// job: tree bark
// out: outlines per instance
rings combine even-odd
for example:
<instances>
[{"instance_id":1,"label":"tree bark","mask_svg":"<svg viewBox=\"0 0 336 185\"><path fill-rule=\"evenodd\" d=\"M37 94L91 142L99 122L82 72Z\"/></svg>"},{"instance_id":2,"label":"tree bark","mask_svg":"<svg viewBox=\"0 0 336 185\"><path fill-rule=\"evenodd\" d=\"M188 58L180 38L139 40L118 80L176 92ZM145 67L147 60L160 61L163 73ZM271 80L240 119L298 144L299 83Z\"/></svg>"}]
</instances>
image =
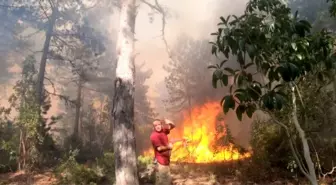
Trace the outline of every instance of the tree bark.
<instances>
[{"instance_id":1,"label":"tree bark","mask_svg":"<svg viewBox=\"0 0 336 185\"><path fill-rule=\"evenodd\" d=\"M113 102L113 109L112 114L114 119L113 136L113 142L115 157L115 165L116 185L139 185L139 180L138 180L135 139L134 112L134 98L135 82L134 78L135 76L134 53L134 34L136 11L136 0L121 0L120 20L120 24L118 36L117 55L118 56L116 72L115 91Z\"/></svg>"},{"instance_id":2,"label":"tree bark","mask_svg":"<svg viewBox=\"0 0 336 185\"><path fill-rule=\"evenodd\" d=\"M334 93L333 91L334 96L334 100L336 100L336 76L334 76L333 83L333 87ZM335 71L334 72L335 74Z\"/></svg>"},{"instance_id":3,"label":"tree bark","mask_svg":"<svg viewBox=\"0 0 336 185\"><path fill-rule=\"evenodd\" d=\"M54 25L56 20L56 10L52 10L52 14L50 17L48 25L48 29L46 33L46 38L44 43L42 56L41 59L39 72L37 81L36 94L37 102L40 107L42 105L43 97L44 84L45 72L46 64L49 51L49 48L51 39L53 32Z\"/></svg>"},{"instance_id":4,"label":"tree bark","mask_svg":"<svg viewBox=\"0 0 336 185\"><path fill-rule=\"evenodd\" d=\"M23 143L23 135L22 131L23 133L22 129L20 129L20 133L19 140L20 144L19 142L19 156L18 165L18 169L19 171L22 170L23 153L23 145L22 147Z\"/></svg>"},{"instance_id":5,"label":"tree bark","mask_svg":"<svg viewBox=\"0 0 336 185\"><path fill-rule=\"evenodd\" d=\"M308 169L309 176L307 176L312 185L318 185L317 178L314 166L314 164L310 155L310 150L306 136L304 131L301 127L298 120L297 113L296 99L295 90L295 86L291 87L292 95L292 102L293 106L292 119L294 123L294 125L299 134L303 147L303 152L304 158L306 162Z\"/></svg>"}]
</instances>

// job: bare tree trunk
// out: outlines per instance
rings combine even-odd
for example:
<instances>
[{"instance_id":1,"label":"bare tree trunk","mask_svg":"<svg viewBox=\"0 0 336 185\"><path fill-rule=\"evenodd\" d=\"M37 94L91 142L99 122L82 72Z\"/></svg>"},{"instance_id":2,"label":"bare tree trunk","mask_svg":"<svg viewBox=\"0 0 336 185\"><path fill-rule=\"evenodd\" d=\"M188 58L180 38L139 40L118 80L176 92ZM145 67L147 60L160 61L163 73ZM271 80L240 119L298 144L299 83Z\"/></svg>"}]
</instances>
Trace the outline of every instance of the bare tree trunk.
<instances>
[{"instance_id":1,"label":"bare tree trunk","mask_svg":"<svg viewBox=\"0 0 336 185\"><path fill-rule=\"evenodd\" d=\"M115 92L113 100L113 110L112 112L114 120L113 135L113 142L115 157L115 165L116 185L139 185L137 166L135 139L134 112L134 98L135 82L134 78L135 76L134 53L134 33L136 13L136 0L121 0L120 21L120 25L119 29L117 50L118 58L116 71Z\"/></svg>"},{"instance_id":2,"label":"bare tree trunk","mask_svg":"<svg viewBox=\"0 0 336 185\"><path fill-rule=\"evenodd\" d=\"M19 146L19 155L18 166L18 170L22 170L23 167L22 166L23 157L21 156L23 156L22 154L23 152L22 153L23 148L22 143L23 138L22 140L23 136L22 129L20 129L20 133L19 140L20 141Z\"/></svg>"},{"instance_id":3,"label":"bare tree trunk","mask_svg":"<svg viewBox=\"0 0 336 185\"><path fill-rule=\"evenodd\" d=\"M23 137L22 144L23 158L22 168L25 169L26 167L27 155L26 144L27 138L26 140L26 135L24 132Z\"/></svg>"},{"instance_id":4,"label":"bare tree trunk","mask_svg":"<svg viewBox=\"0 0 336 185\"><path fill-rule=\"evenodd\" d=\"M75 122L73 135L75 139L78 139L79 132L80 118L81 105L82 95L82 76L80 73L79 77L77 91L76 107L75 118Z\"/></svg>"},{"instance_id":5,"label":"bare tree trunk","mask_svg":"<svg viewBox=\"0 0 336 185\"><path fill-rule=\"evenodd\" d=\"M81 138L85 138L84 135L85 135L83 125L83 113L82 109L84 104L84 96L81 96L81 108L79 112L79 121L78 136Z\"/></svg>"},{"instance_id":6,"label":"bare tree trunk","mask_svg":"<svg viewBox=\"0 0 336 185\"><path fill-rule=\"evenodd\" d=\"M46 38L44 43L42 56L41 59L40 66L37 83L36 96L38 105L40 106L42 105L43 97L44 84L45 72L46 65L49 49L51 39L53 32L54 25L56 20L56 10L51 10L53 11L48 24L48 29L46 33Z\"/></svg>"},{"instance_id":7,"label":"bare tree trunk","mask_svg":"<svg viewBox=\"0 0 336 185\"><path fill-rule=\"evenodd\" d=\"M333 91L334 96L334 100L336 100L336 76L334 76L333 83L334 93Z\"/></svg>"},{"instance_id":8,"label":"bare tree trunk","mask_svg":"<svg viewBox=\"0 0 336 185\"><path fill-rule=\"evenodd\" d=\"M310 150L306 136L304 131L301 127L298 120L297 113L296 98L295 91L295 87L293 86L291 90L292 92L292 102L293 106L292 119L294 123L295 127L299 134L303 147L303 152L304 158L306 162L308 169L308 171L309 175L307 177L311 183L313 185L318 185L317 178L313 162L310 154Z\"/></svg>"}]
</instances>

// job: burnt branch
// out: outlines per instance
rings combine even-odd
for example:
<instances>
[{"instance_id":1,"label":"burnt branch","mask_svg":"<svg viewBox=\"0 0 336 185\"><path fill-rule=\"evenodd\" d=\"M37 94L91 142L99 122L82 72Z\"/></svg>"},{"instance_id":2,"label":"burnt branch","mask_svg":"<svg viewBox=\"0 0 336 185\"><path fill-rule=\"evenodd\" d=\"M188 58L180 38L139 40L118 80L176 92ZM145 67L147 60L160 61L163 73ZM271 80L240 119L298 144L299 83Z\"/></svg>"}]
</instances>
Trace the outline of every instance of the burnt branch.
<instances>
[{"instance_id":1,"label":"burnt branch","mask_svg":"<svg viewBox=\"0 0 336 185\"><path fill-rule=\"evenodd\" d=\"M159 3L158 0L155 0L155 2L156 3L152 4L145 0L141 0L141 2L145 4L160 14L161 14L162 18L161 19L162 23L161 30L161 36L166 48L166 51L170 59L173 60L172 54L170 49L168 45L168 43L165 37L166 21L167 16L167 12L164 9Z\"/></svg>"},{"instance_id":2,"label":"burnt branch","mask_svg":"<svg viewBox=\"0 0 336 185\"><path fill-rule=\"evenodd\" d=\"M70 97L68 96L63 95L47 91L48 90L44 90L46 94L47 93L49 95L58 97L59 99L64 101L66 105L70 105L72 106L76 105L76 101L70 99Z\"/></svg>"},{"instance_id":3,"label":"burnt branch","mask_svg":"<svg viewBox=\"0 0 336 185\"><path fill-rule=\"evenodd\" d=\"M51 81L52 80L46 77L43 78L48 81L49 81L49 82L53 89L53 93L57 93L56 92L55 84Z\"/></svg>"},{"instance_id":4,"label":"burnt branch","mask_svg":"<svg viewBox=\"0 0 336 185\"><path fill-rule=\"evenodd\" d=\"M47 13L47 9L46 11L45 8L43 6L41 1L39 1L39 5L41 9L42 10L45 17L50 21L50 18Z\"/></svg>"}]
</instances>

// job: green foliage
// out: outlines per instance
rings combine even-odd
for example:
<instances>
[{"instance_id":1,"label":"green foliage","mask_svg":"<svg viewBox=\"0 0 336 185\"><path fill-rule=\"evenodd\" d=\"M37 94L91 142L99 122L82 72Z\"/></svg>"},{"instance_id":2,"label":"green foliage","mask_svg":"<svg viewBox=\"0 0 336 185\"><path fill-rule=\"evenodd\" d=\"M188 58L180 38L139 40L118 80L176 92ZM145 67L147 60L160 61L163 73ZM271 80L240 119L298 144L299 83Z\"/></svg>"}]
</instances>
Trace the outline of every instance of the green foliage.
<instances>
[{"instance_id":1,"label":"green foliage","mask_svg":"<svg viewBox=\"0 0 336 185\"><path fill-rule=\"evenodd\" d=\"M221 21L217 32L212 34L216 36L216 41L212 43L212 53L216 55L221 54L228 58L230 53L236 57L236 62L240 67L237 69L233 69L224 65L224 62L217 66L213 76L213 84L220 80L225 86L226 76L234 78L234 84L230 85L230 95L224 96L223 102L224 113L236 108L237 117L241 120L244 113L251 117L256 109L260 108L270 110L280 110L287 104L288 94L287 88L294 82L302 78L308 73L325 78L329 77L327 71L334 67L334 59L333 50L334 44L333 37L325 30L315 33L310 33L311 27L308 21L298 19L296 14L292 16L288 7L279 0L251 0L248 4L244 14L239 17L234 16L221 17ZM257 79L256 75L260 75L262 79ZM238 103L237 107L235 101Z\"/></svg>"},{"instance_id":2,"label":"green foliage","mask_svg":"<svg viewBox=\"0 0 336 185\"><path fill-rule=\"evenodd\" d=\"M114 153L110 152L106 152L103 157L97 160L97 165L102 169L102 173L106 176L109 182L111 183L115 181L115 168L114 157Z\"/></svg>"},{"instance_id":3,"label":"green foliage","mask_svg":"<svg viewBox=\"0 0 336 185\"><path fill-rule=\"evenodd\" d=\"M329 9L330 14L335 17L336 15L336 1L334 0L327 0L328 3L331 3L331 5Z\"/></svg>"},{"instance_id":4,"label":"green foliage","mask_svg":"<svg viewBox=\"0 0 336 185\"><path fill-rule=\"evenodd\" d=\"M144 156L140 155L138 158L139 165L141 166L145 166L145 167L153 163L153 157L149 156Z\"/></svg>"},{"instance_id":5,"label":"green foliage","mask_svg":"<svg viewBox=\"0 0 336 185\"><path fill-rule=\"evenodd\" d=\"M241 120L244 113L251 118L256 110L260 109L267 113L284 129L281 137L272 138L269 142L277 142L281 140L290 141L290 145L284 148L291 151L300 170L312 183L316 184L316 175L312 158L313 154L307 142L315 143L307 138L311 134L309 127L315 127L321 119L317 122L313 121L317 114L317 110L312 111L312 107L320 106L318 102L306 106L309 102L308 97L316 97L317 91L312 90L317 86L325 87L329 82L334 80L335 57L334 50L334 38L331 33L324 29L313 32L312 27L308 21L298 19L298 11L292 16L291 11L283 1L277 0L250 0L243 15L239 17L235 16L221 17L221 21L217 32L212 34L217 38L212 44L212 53L217 56L221 54L237 63L239 68L230 68L224 64L216 65L214 73L213 85L218 81L223 81L223 76L226 75L233 79L233 84L227 84L230 88L229 94L224 97L222 101L224 112L227 113L230 109L235 110L238 119ZM263 152L272 165L277 164L277 160L281 159L279 166L293 168L292 162L293 158L279 156L274 147L282 145L263 143L257 148L258 152L262 145L272 148L265 148ZM303 151L305 153L303 161L301 158ZM299 144L303 146L303 149L299 148ZM294 131L300 131L299 135ZM317 132L322 131L316 128ZM321 135L321 132L315 135Z\"/></svg>"},{"instance_id":6,"label":"green foliage","mask_svg":"<svg viewBox=\"0 0 336 185\"><path fill-rule=\"evenodd\" d=\"M78 153L78 150L74 150L69 152L69 156L64 160L61 161L60 165L56 170L57 178L59 179L58 184L63 185L63 184L76 185L96 185L103 180L103 175L100 168L94 168L86 167L85 165L77 163L76 159L75 161L75 157Z\"/></svg>"},{"instance_id":7,"label":"green foliage","mask_svg":"<svg viewBox=\"0 0 336 185\"><path fill-rule=\"evenodd\" d=\"M65 156L63 160L60 161L60 165L55 169L55 172L58 180L58 184L63 185L63 184L86 185L106 183L111 184L115 181L114 155L113 153L104 153L104 156L96 159L96 162L81 164L77 162L76 157L78 154L79 150L70 150L69 155Z\"/></svg>"},{"instance_id":8,"label":"green foliage","mask_svg":"<svg viewBox=\"0 0 336 185\"><path fill-rule=\"evenodd\" d=\"M58 180L58 184L62 185L64 184L75 185L104 184L113 184L115 181L115 173L114 154L110 152L106 152L102 157L96 159L95 162L86 162L86 164L81 164L76 160L79 150L75 149L77 150L72 150L60 161L60 165L55 169L55 173ZM148 182L153 182L154 178L154 169L152 165L153 159L152 157L144 156L138 156L138 162L140 173L147 173L146 169L151 171L146 178L141 180Z\"/></svg>"},{"instance_id":9,"label":"green foliage","mask_svg":"<svg viewBox=\"0 0 336 185\"><path fill-rule=\"evenodd\" d=\"M333 98L332 93L325 89L320 89L326 85L324 84L317 84L313 75L307 75L305 80L300 81L297 85L300 90L303 103L303 105L299 104L298 114L300 123L304 123L304 119L308 120L305 124L301 124L309 140L311 148L310 152L314 162L317 169L320 164L324 172L332 168L333 158L336 153L335 136L336 132L335 127L335 120L336 118L333 113L335 110L335 101ZM272 178L273 174L281 174L282 177L290 177L290 175L298 176L298 168L297 163L291 153L288 143L287 136L283 129L281 129L279 125L275 124L271 121L258 121L258 120L253 123L252 131L251 146L253 149L253 153L251 166L255 169L256 168L264 170L265 178ZM286 107L281 111L277 111L275 114L278 120L284 123L288 128L292 137L292 140L297 149L300 150L299 146L301 142L288 116L292 110L288 107ZM302 152L298 151L299 155L303 156ZM246 173L253 173L252 169ZM303 117L305 112L306 118Z\"/></svg>"},{"instance_id":10,"label":"green foliage","mask_svg":"<svg viewBox=\"0 0 336 185\"><path fill-rule=\"evenodd\" d=\"M14 93L9 98L10 108L1 108L1 112L3 117L1 121L1 131L5 132L7 135L1 138L1 148L8 153L6 157L11 164L12 169L14 161L17 163L20 168L28 169L43 164L50 164L52 158L57 157L54 155L56 150L52 139L48 133L50 126L57 121L57 117L51 117L51 118L47 128L47 118L41 118L40 112L40 108L37 106L35 90L36 86L36 78L37 72L35 68L36 59L32 56L28 56L23 63L22 68L21 79L14 85ZM51 106L49 97L46 95L43 99L42 110L42 114L45 115ZM14 121L8 120L10 113L16 111L18 114Z\"/></svg>"},{"instance_id":11,"label":"green foliage","mask_svg":"<svg viewBox=\"0 0 336 185\"><path fill-rule=\"evenodd\" d=\"M293 161L290 149L288 143L288 141L284 139L286 136L283 130L278 125L265 121L261 121L257 120L252 123L252 137L250 141L251 146L253 151L253 155L251 157L249 165L242 169L242 172L244 175L242 180L245 180L264 183L278 180L280 178L290 178L290 172L287 168L288 164Z\"/></svg>"},{"instance_id":12,"label":"green foliage","mask_svg":"<svg viewBox=\"0 0 336 185\"><path fill-rule=\"evenodd\" d=\"M17 161L19 153L18 148L19 139L18 130L17 128L13 126L11 122L7 120L8 121L2 120L0 117L0 156L1 160L0 165L0 172L15 171L17 168Z\"/></svg>"},{"instance_id":13,"label":"green foliage","mask_svg":"<svg viewBox=\"0 0 336 185\"><path fill-rule=\"evenodd\" d=\"M155 182L155 166L153 163L153 157L149 156L145 156L141 155L139 156L138 157L138 167L140 178L141 183L144 184L151 184Z\"/></svg>"},{"instance_id":14,"label":"green foliage","mask_svg":"<svg viewBox=\"0 0 336 185\"><path fill-rule=\"evenodd\" d=\"M255 121L253 124L252 131L251 146L253 149L253 154L252 160L256 163L263 166L263 168L272 171L273 168L281 169L286 169L287 165L289 162L290 150L288 145L287 140L284 140L285 134L281 127L275 124L271 124L268 122Z\"/></svg>"}]
</instances>

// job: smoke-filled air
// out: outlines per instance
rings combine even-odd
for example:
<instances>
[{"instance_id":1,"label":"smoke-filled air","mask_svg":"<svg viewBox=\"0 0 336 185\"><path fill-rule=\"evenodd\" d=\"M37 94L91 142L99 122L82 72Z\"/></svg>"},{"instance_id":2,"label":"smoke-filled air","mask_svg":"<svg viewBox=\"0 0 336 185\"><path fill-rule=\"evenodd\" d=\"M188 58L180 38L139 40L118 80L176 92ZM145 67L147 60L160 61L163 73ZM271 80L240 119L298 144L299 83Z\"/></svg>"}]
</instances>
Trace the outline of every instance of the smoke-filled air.
<instances>
[{"instance_id":1,"label":"smoke-filled air","mask_svg":"<svg viewBox=\"0 0 336 185\"><path fill-rule=\"evenodd\" d=\"M0 185L240 185L256 184L319 185L336 184L336 63L335 36L336 0L100 0L0 0Z\"/></svg>"}]
</instances>

